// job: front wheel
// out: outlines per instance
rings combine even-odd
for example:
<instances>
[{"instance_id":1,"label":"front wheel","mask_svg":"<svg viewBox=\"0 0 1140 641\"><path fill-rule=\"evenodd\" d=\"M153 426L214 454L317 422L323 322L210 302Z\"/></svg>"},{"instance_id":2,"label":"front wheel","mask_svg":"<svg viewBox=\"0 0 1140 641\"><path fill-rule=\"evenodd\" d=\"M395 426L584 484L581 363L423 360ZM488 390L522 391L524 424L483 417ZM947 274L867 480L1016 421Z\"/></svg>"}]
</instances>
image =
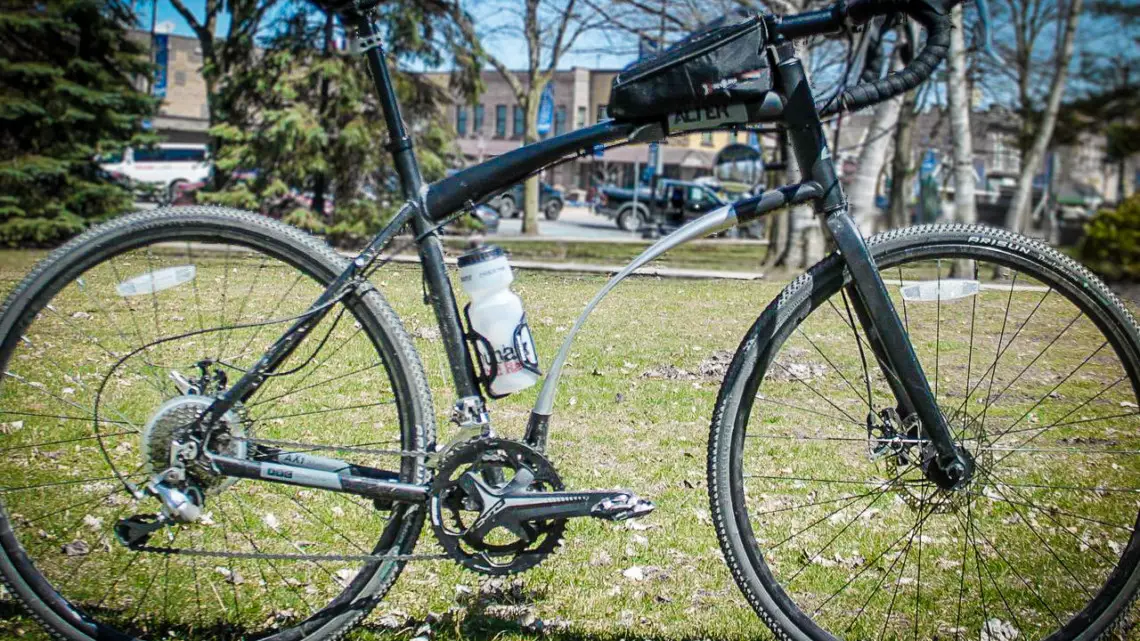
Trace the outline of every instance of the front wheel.
<instances>
[{"instance_id":1,"label":"front wheel","mask_svg":"<svg viewBox=\"0 0 1140 641\"><path fill-rule=\"evenodd\" d=\"M645 217L639 209L631 207L625 209L617 216L616 223L619 228L625 231L637 231L643 224Z\"/></svg>"},{"instance_id":2,"label":"front wheel","mask_svg":"<svg viewBox=\"0 0 1140 641\"><path fill-rule=\"evenodd\" d=\"M1137 492L1140 488L1140 331L1120 301L1091 273L1052 249L1006 231L972 226L927 226L890 232L869 241L878 268L956 439L974 458L978 470L966 487L948 492L928 481L922 471L927 447L921 426L899 418L894 397L851 305L850 278L839 256L831 256L791 283L757 320L736 353L721 389L712 424L708 465L711 507L721 546L736 581L755 610L781 639L1098 639L1113 628L1128 610L1140 583Z\"/></svg>"},{"instance_id":3,"label":"front wheel","mask_svg":"<svg viewBox=\"0 0 1140 641\"><path fill-rule=\"evenodd\" d=\"M8 591L58 638L70 640L183 637L200 633L216 639L263 638L314 641L335 638L369 612L399 576L403 560L338 560L334 556L412 553L421 527L424 510L404 504L376 505L350 495L221 477L207 465L187 464L183 477L204 504L202 520L154 532L145 551L118 542L115 526L123 518L159 511L157 500L130 492L169 466L176 443L194 439L190 418L253 363L346 266L347 261L310 236L262 216L216 208L186 207L156 210L117 219L88 232L45 258L10 294L0 316L0 452L0 572ZM223 418L219 442L229 456L258 458L257 440L309 444L299 449L388 470L405 482L426 482L428 474L421 458L399 456L400 451L422 451L435 439L432 406L419 358L395 314L376 291L361 290L341 299L270 380ZM381 456L376 449L395 450L396 456Z\"/></svg>"}]
</instances>

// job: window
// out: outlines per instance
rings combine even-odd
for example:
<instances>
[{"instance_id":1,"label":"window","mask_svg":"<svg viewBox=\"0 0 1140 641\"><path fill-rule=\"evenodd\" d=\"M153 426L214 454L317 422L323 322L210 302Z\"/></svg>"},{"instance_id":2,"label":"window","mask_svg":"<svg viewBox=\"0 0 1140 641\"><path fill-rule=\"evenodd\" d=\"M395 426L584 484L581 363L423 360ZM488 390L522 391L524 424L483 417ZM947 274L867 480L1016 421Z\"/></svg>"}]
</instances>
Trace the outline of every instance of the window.
<instances>
[{"instance_id":1,"label":"window","mask_svg":"<svg viewBox=\"0 0 1140 641\"><path fill-rule=\"evenodd\" d=\"M474 105L473 122L473 126L472 128L474 133L479 134L483 132L484 111L484 107L482 104Z\"/></svg>"},{"instance_id":2,"label":"window","mask_svg":"<svg viewBox=\"0 0 1140 641\"><path fill-rule=\"evenodd\" d=\"M502 138L506 136L506 131L507 109L506 105L496 105L496 119L495 136Z\"/></svg>"},{"instance_id":3,"label":"window","mask_svg":"<svg viewBox=\"0 0 1140 641\"><path fill-rule=\"evenodd\" d=\"M457 106L457 114L456 129L459 136L465 136L467 132L467 109L463 106Z\"/></svg>"},{"instance_id":4,"label":"window","mask_svg":"<svg viewBox=\"0 0 1140 641\"><path fill-rule=\"evenodd\" d=\"M565 105L561 105L557 107L555 114L554 133L556 136L565 133L566 129L567 110Z\"/></svg>"},{"instance_id":5,"label":"window","mask_svg":"<svg viewBox=\"0 0 1140 641\"><path fill-rule=\"evenodd\" d=\"M702 132L701 135L701 145L710 147L713 146L713 132Z\"/></svg>"},{"instance_id":6,"label":"window","mask_svg":"<svg viewBox=\"0 0 1140 641\"><path fill-rule=\"evenodd\" d=\"M604 121L607 117L607 104L598 104L596 113L597 117L596 122Z\"/></svg>"},{"instance_id":7,"label":"window","mask_svg":"<svg viewBox=\"0 0 1140 641\"><path fill-rule=\"evenodd\" d=\"M133 157L135 162L200 162L206 159L206 148L154 148L152 149L133 149Z\"/></svg>"},{"instance_id":8,"label":"window","mask_svg":"<svg viewBox=\"0 0 1140 641\"><path fill-rule=\"evenodd\" d=\"M1020 159L1018 150L1012 142L1012 136L1003 132L991 132L989 136L991 149L991 171L1002 173L1016 173L1020 171Z\"/></svg>"},{"instance_id":9,"label":"window","mask_svg":"<svg viewBox=\"0 0 1140 641\"><path fill-rule=\"evenodd\" d=\"M521 106L515 105L513 113L513 136L520 137L524 134L525 118L524 112Z\"/></svg>"},{"instance_id":10,"label":"window","mask_svg":"<svg viewBox=\"0 0 1140 641\"><path fill-rule=\"evenodd\" d=\"M587 110L586 106L578 106L576 114L576 119L575 128L582 128L586 126Z\"/></svg>"}]
</instances>

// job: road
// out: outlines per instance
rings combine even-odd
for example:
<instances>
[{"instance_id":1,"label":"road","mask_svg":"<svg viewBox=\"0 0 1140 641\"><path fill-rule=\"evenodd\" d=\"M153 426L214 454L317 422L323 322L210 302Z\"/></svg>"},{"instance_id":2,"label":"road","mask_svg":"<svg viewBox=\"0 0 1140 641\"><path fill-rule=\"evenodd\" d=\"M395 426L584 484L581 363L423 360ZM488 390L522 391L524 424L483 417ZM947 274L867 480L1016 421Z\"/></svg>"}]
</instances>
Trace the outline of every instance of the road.
<instances>
[{"instance_id":1,"label":"road","mask_svg":"<svg viewBox=\"0 0 1140 641\"><path fill-rule=\"evenodd\" d=\"M539 223L540 237L568 239L615 240L641 238L638 234L620 230L611 219L592 213L588 208L567 206L557 221L548 221L540 216ZM498 236L521 236L521 218L501 220Z\"/></svg>"},{"instance_id":2,"label":"road","mask_svg":"<svg viewBox=\"0 0 1140 641\"><path fill-rule=\"evenodd\" d=\"M540 216L539 225L540 237L564 239L611 240L640 240L640 234L619 230L611 219L592 213L587 207L568 207L564 209L558 221L548 221ZM501 220L498 236L521 236L521 218ZM148 210L157 207L153 202L135 202L136 210Z\"/></svg>"}]
</instances>

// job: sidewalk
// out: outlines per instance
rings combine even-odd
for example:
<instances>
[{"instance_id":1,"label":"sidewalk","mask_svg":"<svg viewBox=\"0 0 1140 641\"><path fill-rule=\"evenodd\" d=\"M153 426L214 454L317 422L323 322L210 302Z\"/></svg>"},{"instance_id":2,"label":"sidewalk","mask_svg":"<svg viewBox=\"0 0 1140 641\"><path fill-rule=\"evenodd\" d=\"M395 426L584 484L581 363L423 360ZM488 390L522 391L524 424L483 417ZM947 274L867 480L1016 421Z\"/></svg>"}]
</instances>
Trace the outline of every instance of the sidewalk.
<instances>
[{"instance_id":1,"label":"sidewalk","mask_svg":"<svg viewBox=\"0 0 1140 641\"><path fill-rule=\"evenodd\" d=\"M632 274L640 276L652 276L666 278L744 280L759 280L765 277L765 273L664 267L657 267L650 265L635 270ZM512 268L540 271L586 273L611 275L620 271L624 266L601 265L581 263L558 263L522 260L510 260ZM405 263L420 263L418 255L402 254L392 258L392 262ZM445 257L445 262L450 265L456 264L457 259L453 257Z\"/></svg>"}]
</instances>

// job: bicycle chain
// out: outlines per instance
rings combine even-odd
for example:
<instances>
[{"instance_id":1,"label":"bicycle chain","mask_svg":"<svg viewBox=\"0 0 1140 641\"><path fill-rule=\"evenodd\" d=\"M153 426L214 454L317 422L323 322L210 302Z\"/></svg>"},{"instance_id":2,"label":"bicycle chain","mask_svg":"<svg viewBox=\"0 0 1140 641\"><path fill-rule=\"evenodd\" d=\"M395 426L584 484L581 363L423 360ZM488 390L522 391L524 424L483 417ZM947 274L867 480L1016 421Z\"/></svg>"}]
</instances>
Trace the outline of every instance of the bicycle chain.
<instances>
[{"instance_id":1,"label":"bicycle chain","mask_svg":"<svg viewBox=\"0 0 1140 641\"><path fill-rule=\"evenodd\" d=\"M261 553L201 550L142 545L129 548L137 552L148 552L166 555L232 559L247 559L277 561L336 561L359 562L437 560L445 560L451 558L448 554L333 554L321 555L307 554ZM293 449L302 448L302 451L322 450L327 451L348 451L359 453L378 455L391 455L405 457L426 457L433 453L425 451L373 449L360 447L319 445L290 441L241 437L233 437L233 440L252 444Z\"/></svg>"},{"instance_id":2,"label":"bicycle chain","mask_svg":"<svg viewBox=\"0 0 1140 641\"><path fill-rule=\"evenodd\" d=\"M386 456L415 457L427 457L436 453L423 450L373 449L353 446L321 445L291 441L232 436L232 440L244 442L256 445L263 445L296 450L300 447L300 452L320 450L325 451L339 451Z\"/></svg>"}]
</instances>

